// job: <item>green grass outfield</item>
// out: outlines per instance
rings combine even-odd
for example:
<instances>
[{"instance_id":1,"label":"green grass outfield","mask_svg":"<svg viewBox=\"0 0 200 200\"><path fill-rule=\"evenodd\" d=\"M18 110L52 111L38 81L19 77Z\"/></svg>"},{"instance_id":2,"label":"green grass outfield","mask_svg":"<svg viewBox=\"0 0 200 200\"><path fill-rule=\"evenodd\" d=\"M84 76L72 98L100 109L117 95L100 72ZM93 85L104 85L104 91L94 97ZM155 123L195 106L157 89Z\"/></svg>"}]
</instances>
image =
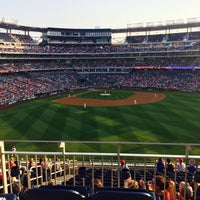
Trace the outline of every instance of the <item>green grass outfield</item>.
<instances>
[{"instance_id":1,"label":"green grass outfield","mask_svg":"<svg viewBox=\"0 0 200 200\"><path fill-rule=\"evenodd\" d=\"M88 107L85 109L81 106L76 106L62 105L51 101L69 95L66 94L24 103L4 111L0 111L0 140L34 140L85 141L114 141L137 142L182 143L200 143L200 94L185 93L177 92L165 92L166 98L159 102L147 104L139 105L112 107ZM145 152L154 153L179 153L178 147L167 147L163 149L163 147L153 147L149 148L138 146L128 145L122 147L122 151L145 153ZM85 145L74 144L68 146L66 150L79 151L95 151L100 152L117 150L111 145L106 146L85 144ZM133 95L134 91L126 90L106 90L112 95L105 98L120 99L126 98ZM34 143L24 144L19 143L16 150L41 150L46 149L48 144L39 145ZM100 98L99 93L89 93L78 96L84 98ZM58 148L52 145L50 150L55 150ZM80 93L83 91L77 91L74 93Z\"/></svg>"}]
</instances>

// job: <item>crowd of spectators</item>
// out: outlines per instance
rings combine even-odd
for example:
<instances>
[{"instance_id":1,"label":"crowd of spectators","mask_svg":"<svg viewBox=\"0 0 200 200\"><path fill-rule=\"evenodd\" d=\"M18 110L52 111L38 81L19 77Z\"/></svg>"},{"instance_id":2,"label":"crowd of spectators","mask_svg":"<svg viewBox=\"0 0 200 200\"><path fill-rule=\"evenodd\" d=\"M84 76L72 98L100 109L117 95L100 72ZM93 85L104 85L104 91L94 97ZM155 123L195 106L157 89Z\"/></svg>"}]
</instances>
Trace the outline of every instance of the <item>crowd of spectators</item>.
<instances>
[{"instance_id":1,"label":"crowd of spectators","mask_svg":"<svg viewBox=\"0 0 200 200\"><path fill-rule=\"evenodd\" d=\"M75 89L88 88L98 88L102 87L117 88L136 88L166 90L180 91L191 92L200 92L200 70L164 70L152 69L148 70L144 69L135 69L128 73L124 73L118 72L113 73L108 71L105 73L90 73L86 72L82 73L78 73L73 71L69 71L66 69L62 70L31 71L12 73L5 73L1 75L0 80L0 105L6 105L29 99L36 98L40 94L44 94L48 95L55 94L58 92L62 92Z\"/></svg>"},{"instance_id":2,"label":"crowd of spectators","mask_svg":"<svg viewBox=\"0 0 200 200\"><path fill-rule=\"evenodd\" d=\"M151 88L163 90L172 90L183 91L194 92L194 91L198 92L200 91L199 84L200 79L199 76L200 75L198 69L197 71L187 70L134 70L127 79L127 76L126 79L122 84L123 87L127 87L146 88Z\"/></svg>"},{"instance_id":3,"label":"crowd of spectators","mask_svg":"<svg viewBox=\"0 0 200 200\"><path fill-rule=\"evenodd\" d=\"M74 45L73 41L66 44L56 44L56 43L40 45L36 45L36 42L32 39L30 35L14 34L0 33L0 52L4 53L8 52L19 53L99 53L103 54L105 53L138 52L167 51L193 50L199 49L200 37L200 32L191 32L189 33L179 33L163 34L147 35L143 36L141 35L131 36L127 36L124 44L117 45L99 44L90 44Z\"/></svg>"},{"instance_id":4,"label":"crowd of spectators","mask_svg":"<svg viewBox=\"0 0 200 200\"><path fill-rule=\"evenodd\" d=\"M79 45L81 46L75 45L70 45L70 44L66 46L54 45L46 45L40 46L36 45L22 46L10 44L11 45L5 44L0 44L0 52L3 53L39 53L48 54L52 53L67 54L85 54L89 53L96 54L119 53L130 53L135 52L133 53L142 52L157 52L184 51L188 50L189 51L198 50L200 45L200 41L198 41L194 43L192 42L179 42L178 44L170 43L166 43L154 44L150 43L134 44L112 45Z\"/></svg>"},{"instance_id":5,"label":"crowd of spectators","mask_svg":"<svg viewBox=\"0 0 200 200\"><path fill-rule=\"evenodd\" d=\"M162 90L172 90L192 92L200 92L200 85L199 70L193 68L195 67L200 68L199 60L191 58L200 46L200 32L193 32L189 33L181 33L153 35L147 37L137 36L128 36L125 44L121 45L102 45L98 44L88 45L36 45L29 35L25 35L0 33L0 57L4 58L13 57L17 54L21 53L19 58L21 62L12 60L12 62L1 62L0 67L0 105L7 105L26 100L35 98L39 95L49 95L73 89L96 87L139 88L150 88ZM187 54L181 55L183 59L175 57L165 58L165 51L174 51L189 50ZM73 54L73 57L57 60L51 57L46 61L39 58L43 55L68 55ZM125 54L132 52L155 52L152 59L150 54L136 57ZM23 60L23 55L30 55L27 61ZM90 54L90 57L77 57L75 56ZM40 57L31 57L32 53ZM188 59L184 58L184 55L188 55ZM171 41L180 41L176 44ZM183 70L175 70L176 67ZM150 57L146 60L145 56ZM172 42L168 44L167 40ZM158 56L162 56L161 60Z\"/></svg>"},{"instance_id":6,"label":"crowd of spectators","mask_svg":"<svg viewBox=\"0 0 200 200\"><path fill-rule=\"evenodd\" d=\"M134 165L129 161L122 159L117 167L111 169L107 166L101 167L96 167L92 170L90 166L84 167L79 167L78 174L66 180L60 184L60 189L65 189L61 185L77 187L83 186L87 188L88 195L94 195L100 188L105 189L121 189L125 188L130 191L131 188L135 191L139 190L148 192L152 196L154 200L192 200L196 199L200 192L200 181L198 173L198 169L195 163L188 162L187 165L184 159L180 157L172 161L168 157L166 161L162 158L158 158L155 162L155 166L147 167L147 166L139 168ZM15 155L11 156L6 163L6 168L11 170L6 171L9 178L9 180L13 185L12 192L16 194L20 197L20 195L24 195L28 188L51 186L55 186L56 184L55 178L64 176L63 169L64 169L62 159L55 155L51 158L44 156L39 157L38 160L30 158L29 162L25 162L21 163L18 158L14 150ZM168 171L168 167L169 163L173 166L173 170ZM195 166L195 170L190 171L191 166ZM32 181L28 178L29 174ZM35 180L37 176L38 181Z\"/></svg>"}]
</instances>

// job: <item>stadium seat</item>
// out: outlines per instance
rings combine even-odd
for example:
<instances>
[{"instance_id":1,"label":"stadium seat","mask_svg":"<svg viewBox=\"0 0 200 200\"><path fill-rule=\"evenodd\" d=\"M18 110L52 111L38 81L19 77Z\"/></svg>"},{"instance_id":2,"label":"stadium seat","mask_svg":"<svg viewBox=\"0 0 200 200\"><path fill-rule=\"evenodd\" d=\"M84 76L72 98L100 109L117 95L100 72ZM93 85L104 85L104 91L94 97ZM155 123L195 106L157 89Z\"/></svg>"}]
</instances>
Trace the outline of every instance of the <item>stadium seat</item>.
<instances>
[{"instance_id":1,"label":"stadium seat","mask_svg":"<svg viewBox=\"0 0 200 200\"><path fill-rule=\"evenodd\" d=\"M200 171L196 171L194 174L194 180L196 183L200 183Z\"/></svg>"},{"instance_id":2,"label":"stadium seat","mask_svg":"<svg viewBox=\"0 0 200 200\"><path fill-rule=\"evenodd\" d=\"M85 178L87 174L86 167L79 167L78 171L78 175L82 178Z\"/></svg>"},{"instance_id":3,"label":"stadium seat","mask_svg":"<svg viewBox=\"0 0 200 200\"><path fill-rule=\"evenodd\" d=\"M87 187L83 186L78 186L68 185L64 186L66 185L57 185L53 186L49 185L43 185L38 188L43 189L55 189L59 190L57 189L68 190L73 190L78 192L82 195L86 197L88 197L88 191Z\"/></svg>"},{"instance_id":4,"label":"stadium seat","mask_svg":"<svg viewBox=\"0 0 200 200\"><path fill-rule=\"evenodd\" d=\"M53 200L57 199L60 200L72 200L70 199L77 200L81 200L85 199L85 196L82 195L76 191L72 190L68 190L54 189L45 189L33 188L35 189L30 189L25 192L23 196L24 198L24 200L46 200L44 199Z\"/></svg>"},{"instance_id":5,"label":"stadium seat","mask_svg":"<svg viewBox=\"0 0 200 200\"><path fill-rule=\"evenodd\" d=\"M108 200L112 199L119 200L125 200L123 199L130 200L153 200L152 196L149 193L145 192L134 192L136 191L130 192L122 191L106 190L100 190L92 196L92 200Z\"/></svg>"},{"instance_id":6,"label":"stadium seat","mask_svg":"<svg viewBox=\"0 0 200 200\"><path fill-rule=\"evenodd\" d=\"M139 188L140 189L132 188L119 188L115 187L111 188L107 187L102 187L97 189L99 190L97 191L112 191L127 192L132 192L130 193L134 192L138 192L150 194L153 199L155 199L155 193L153 191L149 191L145 189Z\"/></svg>"},{"instance_id":7,"label":"stadium seat","mask_svg":"<svg viewBox=\"0 0 200 200\"><path fill-rule=\"evenodd\" d=\"M5 200L16 200L17 199L16 194L10 193L6 194L2 194L1 192L0 197L0 199Z\"/></svg>"}]
</instances>

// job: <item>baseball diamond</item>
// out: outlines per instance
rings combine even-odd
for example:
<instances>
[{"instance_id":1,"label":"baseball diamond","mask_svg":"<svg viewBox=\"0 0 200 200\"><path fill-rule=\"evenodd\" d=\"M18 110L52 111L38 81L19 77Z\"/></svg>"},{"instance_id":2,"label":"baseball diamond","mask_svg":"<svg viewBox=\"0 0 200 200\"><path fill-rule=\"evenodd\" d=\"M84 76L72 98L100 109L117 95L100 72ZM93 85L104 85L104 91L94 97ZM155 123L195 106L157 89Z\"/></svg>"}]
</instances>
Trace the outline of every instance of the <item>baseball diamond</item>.
<instances>
[{"instance_id":1,"label":"baseball diamond","mask_svg":"<svg viewBox=\"0 0 200 200\"><path fill-rule=\"evenodd\" d=\"M74 105L82 105L87 102L87 106L121 106L132 105L136 104L134 102L136 99L137 104L142 104L151 103L163 100L166 96L162 93L158 93L158 94L154 92L155 93L145 92L135 92L134 95L128 98L121 100L109 100L95 99L83 98L79 98L78 95L73 96L59 99L54 101L55 102L63 104Z\"/></svg>"}]
</instances>

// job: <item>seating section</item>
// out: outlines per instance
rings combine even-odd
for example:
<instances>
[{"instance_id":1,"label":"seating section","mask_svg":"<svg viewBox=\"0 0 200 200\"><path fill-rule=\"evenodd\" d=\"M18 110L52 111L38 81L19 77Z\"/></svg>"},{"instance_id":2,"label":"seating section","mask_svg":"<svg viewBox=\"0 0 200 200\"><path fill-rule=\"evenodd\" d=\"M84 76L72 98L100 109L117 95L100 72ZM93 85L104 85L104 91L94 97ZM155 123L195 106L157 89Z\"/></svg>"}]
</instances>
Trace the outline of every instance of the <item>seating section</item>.
<instances>
[{"instance_id":1,"label":"seating section","mask_svg":"<svg viewBox=\"0 0 200 200\"><path fill-rule=\"evenodd\" d=\"M101 179L103 179L103 186L108 188L112 187L117 188L118 186L118 177L117 172L113 171L112 171L108 168L104 168L103 173L101 168L95 168L94 171L94 178ZM144 169L133 169L131 166L130 169L131 176L133 179L138 181L142 179L146 180L146 182L153 179L155 175L154 172L155 174L154 169L146 169L144 172ZM185 172L181 172L171 173L167 172L166 177L170 179L175 181L177 184L177 185L182 181L187 180L187 182L189 182L193 180L194 173L187 173L187 177L185 177ZM89 187L91 186L92 176L92 169L90 168L86 168L85 176L76 175L75 178L75 182L77 186L82 186L83 184L83 177L84 179L85 185ZM72 176L72 178L67 181L66 180L66 185L73 185L74 183L74 179ZM120 179L120 187L123 187L124 182L122 181L124 180ZM164 175L158 173L156 175Z\"/></svg>"},{"instance_id":2,"label":"seating section","mask_svg":"<svg viewBox=\"0 0 200 200\"><path fill-rule=\"evenodd\" d=\"M30 189L24 193L24 197L23 195L24 200L45 200L43 199L53 200L57 199L62 200L66 199L66 200L70 199L77 200L87 199L94 200L108 200L112 199L119 200L125 199L130 200L128 199L134 200L138 199L143 200L153 200L153 198L149 192L145 190L141 189L135 189L115 188L99 188L99 189L96 193L91 196L88 196L88 195L84 193L86 192L85 187L78 187L74 186L73 188L71 187L58 185L56 186L43 186L39 188ZM80 192L76 191L78 189ZM11 199L9 200L13 200L15 199Z\"/></svg>"}]
</instances>

